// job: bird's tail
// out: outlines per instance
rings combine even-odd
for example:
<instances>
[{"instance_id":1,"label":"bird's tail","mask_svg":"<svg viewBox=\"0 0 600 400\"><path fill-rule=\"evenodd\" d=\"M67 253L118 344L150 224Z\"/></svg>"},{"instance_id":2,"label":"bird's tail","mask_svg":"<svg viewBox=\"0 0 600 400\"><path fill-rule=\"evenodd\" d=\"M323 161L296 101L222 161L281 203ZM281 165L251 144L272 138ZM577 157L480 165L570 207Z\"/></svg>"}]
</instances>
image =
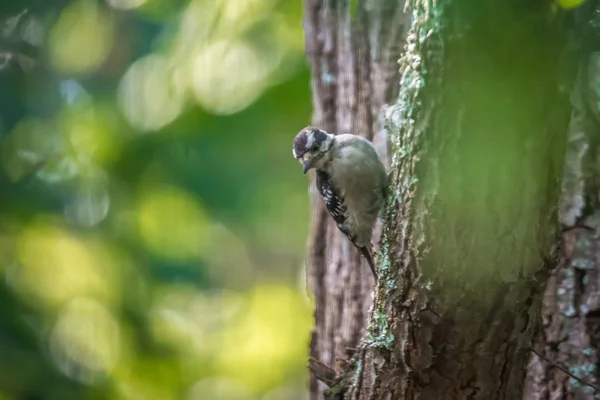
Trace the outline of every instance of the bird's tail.
<instances>
[{"instance_id":1,"label":"bird's tail","mask_svg":"<svg viewBox=\"0 0 600 400\"><path fill-rule=\"evenodd\" d=\"M377 279L377 274L375 264L372 253L371 248L368 246L364 246L358 247L357 245L357 247L360 252L366 259L372 272L375 279Z\"/></svg>"}]
</instances>

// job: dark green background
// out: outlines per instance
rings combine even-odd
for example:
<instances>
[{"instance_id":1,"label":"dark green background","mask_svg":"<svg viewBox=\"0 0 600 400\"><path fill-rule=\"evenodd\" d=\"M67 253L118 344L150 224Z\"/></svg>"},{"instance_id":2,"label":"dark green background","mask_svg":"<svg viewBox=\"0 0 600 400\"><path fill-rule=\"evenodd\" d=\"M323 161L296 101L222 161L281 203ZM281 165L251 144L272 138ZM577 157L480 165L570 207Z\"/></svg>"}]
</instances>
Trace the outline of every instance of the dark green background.
<instances>
[{"instance_id":1,"label":"dark green background","mask_svg":"<svg viewBox=\"0 0 600 400\"><path fill-rule=\"evenodd\" d=\"M3 276L0 288L0 399L292 399L305 397L305 364L311 319L302 270L308 219L307 184L291 154L292 136L311 120L309 74L304 60L301 2L269 0L237 1L182 1L151 0L125 11L102 1L2 1L0 16L5 25L0 51L11 56L0 70L0 272ZM144 76L133 89L123 90L123 76L140 74L133 66L149 55L159 57L169 66L166 73ZM215 53L202 63L194 61L215 42L230 50L243 45L248 62L228 63L228 53ZM159 124L161 113L170 106L177 110L171 122ZM257 86L256 59L270 65ZM195 79L204 80L202 100L194 94ZM231 77L233 88L221 79L209 79L215 73ZM124 107L133 109L133 122Z\"/></svg>"}]
</instances>

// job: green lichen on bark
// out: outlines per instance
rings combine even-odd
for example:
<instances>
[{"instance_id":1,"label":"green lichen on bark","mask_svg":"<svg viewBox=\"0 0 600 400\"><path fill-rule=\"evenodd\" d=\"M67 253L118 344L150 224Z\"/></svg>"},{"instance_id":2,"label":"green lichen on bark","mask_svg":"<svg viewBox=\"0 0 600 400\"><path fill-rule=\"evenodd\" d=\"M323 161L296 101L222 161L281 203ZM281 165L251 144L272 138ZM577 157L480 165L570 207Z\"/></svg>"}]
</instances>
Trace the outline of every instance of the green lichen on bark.
<instances>
[{"instance_id":1,"label":"green lichen on bark","mask_svg":"<svg viewBox=\"0 0 600 400\"><path fill-rule=\"evenodd\" d=\"M369 345L369 346L381 349L391 350L394 342L394 336L391 332L387 317L387 315L380 310L375 311L374 323L367 328L367 332L363 344Z\"/></svg>"},{"instance_id":2,"label":"green lichen on bark","mask_svg":"<svg viewBox=\"0 0 600 400\"><path fill-rule=\"evenodd\" d=\"M399 61L401 77L400 82L401 88L397 103L386 110L386 128L392 144L392 185L387 203L389 205L387 214L388 220L400 221L399 227L402 237L408 237L408 232L412 202L419 180L415 171L421 155L421 150L419 136L426 130L429 123L429 113L422 114L424 91L427 83L430 89L438 83L441 75L435 77L429 76L428 71L441 69L443 45L441 38L441 32L443 28L443 13L446 1L414 0L408 2L407 6L410 10L412 23L407 36L404 54ZM390 232L384 231L382 238L383 245L389 248L390 242ZM389 254L384 254L383 263L390 264ZM409 248L402 248L401 253L408 253ZM387 277L387 287L391 286L389 281L391 277ZM433 108L428 103L427 108ZM395 241L397 236L393 235Z\"/></svg>"},{"instance_id":3,"label":"green lichen on bark","mask_svg":"<svg viewBox=\"0 0 600 400\"><path fill-rule=\"evenodd\" d=\"M440 61L441 42L439 38L442 23L443 1L412 1L407 4L412 14L412 22L407 38L404 55L399 61L401 77L400 82L401 87L397 103L385 111L385 127L392 142L392 180L387 201L386 219L396 221L400 224L392 229L384 229L380 241L380 250L378 256L378 284L367 332L362 344L378 350L392 351L395 344L395 338L389 318L390 304L389 300L392 292L405 290L406 280L398 280L397 268L392 267L393 263L402 262L411 262L413 253L410 246L398 248L398 244L403 245L410 235L409 226L412 198L419 182L415 169L419 159L418 135L425 129L425 125L415 123L422 109L422 94L427 76L427 66L434 61ZM360 375L363 364L356 363L356 380ZM422 57L427 53L432 57Z\"/></svg>"},{"instance_id":4,"label":"green lichen on bark","mask_svg":"<svg viewBox=\"0 0 600 400\"><path fill-rule=\"evenodd\" d=\"M392 230L384 229L380 241L380 250L378 258L379 279L374 308L368 330L366 342L377 347L391 349L394 338L387 319L387 299L392 291L402 289L403 282L397 282L397 271L392 269L392 263L398 261L398 254L406 263L410 262L412 249L403 245L409 237L409 227L411 208L411 202L419 181L415 171L420 155L418 135L422 133L426 127L428 118L420 115L423 103L422 98L425 81L429 78L427 72L432 63L441 61L442 46L440 36L443 25L442 20L445 1L408 1L407 6L411 11L412 23L407 36L404 55L399 61L401 77L400 82L401 88L396 104L387 108L385 115L385 127L391 140L392 148L392 179L387 204L386 219L398 221L398 225ZM402 247L393 254L389 250L393 247L398 250L398 243ZM423 122L416 124L418 117ZM437 70L442 66L436 65Z\"/></svg>"}]
</instances>

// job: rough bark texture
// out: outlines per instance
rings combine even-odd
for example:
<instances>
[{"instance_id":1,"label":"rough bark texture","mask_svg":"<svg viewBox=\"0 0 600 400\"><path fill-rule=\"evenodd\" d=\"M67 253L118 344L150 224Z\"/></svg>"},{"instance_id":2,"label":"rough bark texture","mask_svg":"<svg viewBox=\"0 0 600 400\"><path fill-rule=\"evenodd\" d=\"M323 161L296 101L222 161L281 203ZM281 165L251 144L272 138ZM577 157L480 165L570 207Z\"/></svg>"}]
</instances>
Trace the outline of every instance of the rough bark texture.
<instances>
[{"instance_id":1,"label":"rough bark texture","mask_svg":"<svg viewBox=\"0 0 600 400\"><path fill-rule=\"evenodd\" d=\"M365 320L369 323L352 359L345 362L341 381L333 383L328 372L328 398L375 399L517 399L523 396L525 370L540 317L540 296L550 270L555 266L555 223L570 107L567 95L558 88L564 36L558 14L551 11L549 2L513 0L415 0L409 2L411 25L401 63L400 91L394 105L386 110L386 129L392 144L391 162L394 176L378 258L380 278L370 310L372 282L367 269L329 222L316 194L308 269L316 304L316 323L310 355L332 369L337 357L345 357L345 347L355 347L363 332ZM352 130L370 138L377 132L376 111L396 85L392 74L374 78L374 56L392 62L394 55L384 56L400 29L400 3L359 2L356 21L351 24L347 2L306 0L306 45L313 72L315 124L332 131ZM321 398L324 386L317 386L313 377L311 384L312 399ZM388 4L395 12L372 12L374 4ZM394 35L380 37L387 30L396 29Z\"/></svg>"},{"instance_id":2,"label":"rough bark texture","mask_svg":"<svg viewBox=\"0 0 600 400\"><path fill-rule=\"evenodd\" d=\"M550 278L544 295L543 327L535 349L544 357L532 356L529 365L524 398L528 400L571 399L583 400L600 398L598 369L600 341L600 222L599 176L600 134L600 2L590 1L572 13L577 30L573 38L574 50L569 56L577 66L577 78L571 94L572 112L568 133L568 141L559 216L562 229L559 265ZM562 369L590 384L586 385L565 373Z\"/></svg>"},{"instance_id":3,"label":"rough bark texture","mask_svg":"<svg viewBox=\"0 0 600 400\"><path fill-rule=\"evenodd\" d=\"M304 22L306 51L311 67L314 111L313 124L332 133L352 132L373 140L384 156L386 152L386 140L382 134L382 106L397 97L399 76L397 62L401 51L405 29L403 2L398 0L368 0L359 2L355 12L348 0L305 0L305 15ZM322 200L311 182L312 213L311 218L312 232L309 240L308 279L315 298L315 327L311 343L311 356L332 369L336 369L336 360L345 360L351 355L364 331L373 290L373 277L366 262L340 232L327 214ZM312 376L311 381L312 399L321 398L326 387Z\"/></svg>"}]
</instances>

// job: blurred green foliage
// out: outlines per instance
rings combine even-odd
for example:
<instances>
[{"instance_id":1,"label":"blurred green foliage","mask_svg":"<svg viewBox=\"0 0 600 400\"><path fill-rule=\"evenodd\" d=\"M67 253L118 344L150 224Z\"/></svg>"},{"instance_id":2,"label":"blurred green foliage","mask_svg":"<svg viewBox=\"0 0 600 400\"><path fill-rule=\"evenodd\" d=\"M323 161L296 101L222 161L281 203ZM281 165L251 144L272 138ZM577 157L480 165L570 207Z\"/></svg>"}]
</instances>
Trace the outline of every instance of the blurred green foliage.
<instances>
[{"instance_id":1,"label":"blurred green foliage","mask_svg":"<svg viewBox=\"0 0 600 400\"><path fill-rule=\"evenodd\" d=\"M291 156L291 138L310 118L309 75L304 61L301 3L278 0L6 0L0 6L0 258L0 313L0 399L305 399L305 365L311 321L309 301L303 286L302 265L308 222L306 180Z\"/></svg>"}]
</instances>

